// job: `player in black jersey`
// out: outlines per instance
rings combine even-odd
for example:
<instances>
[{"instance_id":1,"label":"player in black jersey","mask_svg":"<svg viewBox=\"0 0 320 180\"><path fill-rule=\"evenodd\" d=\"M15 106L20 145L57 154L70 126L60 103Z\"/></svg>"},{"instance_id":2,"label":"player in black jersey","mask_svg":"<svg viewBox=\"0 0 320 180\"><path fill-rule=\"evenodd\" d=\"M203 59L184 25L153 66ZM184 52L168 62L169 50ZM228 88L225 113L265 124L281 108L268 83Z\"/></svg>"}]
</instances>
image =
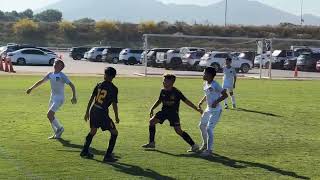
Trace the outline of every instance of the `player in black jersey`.
<instances>
[{"instance_id":1,"label":"player in black jersey","mask_svg":"<svg viewBox=\"0 0 320 180\"><path fill-rule=\"evenodd\" d=\"M159 99L155 103L151 109L150 113L149 132L149 143L142 146L144 148L155 148L155 140L156 124L160 123L161 125L166 120L170 121L170 126L172 126L177 134L181 136L192 148L188 151L197 152L199 147L192 139L188 134L181 129L179 114L180 99L189 106L202 114L202 110L196 106L185 97L182 92L173 86L175 82L176 78L175 76L170 74L165 74L163 81L163 88L160 93ZM162 102L162 110L154 115L154 111Z\"/></svg>"},{"instance_id":2,"label":"player in black jersey","mask_svg":"<svg viewBox=\"0 0 320 180\"><path fill-rule=\"evenodd\" d=\"M109 112L108 107L112 104L115 116L116 123L118 124L120 121L118 115L118 105L117 107L118 99L118 89L112 82L116 75L116 71L113 67L109 67L105 69L104 81L98 84L97 85L94 90L89 101L84 119L87 121L90 119L90 126L91 130L87 135L83 149L80 155L82 157L93 158L93 154L89 150L90 145L94 136L96 133L98 128L101 128L103 132L107 130L111 132L111 137L109 142L109 146L103 160L105 162L114 162L118 160L113 157L112 153L117 140L118 132L115 125L113 121L109 116Z\"/></svg>"}]
</instances>

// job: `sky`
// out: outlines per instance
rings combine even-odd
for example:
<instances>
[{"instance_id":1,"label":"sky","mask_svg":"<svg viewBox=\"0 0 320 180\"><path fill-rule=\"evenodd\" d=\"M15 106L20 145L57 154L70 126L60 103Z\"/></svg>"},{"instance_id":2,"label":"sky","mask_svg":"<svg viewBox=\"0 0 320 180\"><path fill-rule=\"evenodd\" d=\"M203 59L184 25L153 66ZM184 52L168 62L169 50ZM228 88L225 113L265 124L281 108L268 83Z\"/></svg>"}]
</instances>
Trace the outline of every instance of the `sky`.
<instances>
[{"instance_id":1,"label":"sky","mask_svg":"<svg viewBox=\"0 0 320 180\"><path fill-rule=\"evenodd\" d=\"M34 9L38 9L49 4L60 0L0 0L0 10L5 11L10 11L15 10L20 11L24 10L28 8ZM301 0L255 0L272 6L285 11L298 15L300 14L300 4ZM320 5L320 1L318 0L303 0L304 4L304 13L307 13L316 15L320 16L320 11L319 9ZM161 1L165 3L187 4L208 5L222 0L159 0L157 1ZM228 3L232 3L232 0L228 0L231 1Z\"/></svg>"}]
</instances>

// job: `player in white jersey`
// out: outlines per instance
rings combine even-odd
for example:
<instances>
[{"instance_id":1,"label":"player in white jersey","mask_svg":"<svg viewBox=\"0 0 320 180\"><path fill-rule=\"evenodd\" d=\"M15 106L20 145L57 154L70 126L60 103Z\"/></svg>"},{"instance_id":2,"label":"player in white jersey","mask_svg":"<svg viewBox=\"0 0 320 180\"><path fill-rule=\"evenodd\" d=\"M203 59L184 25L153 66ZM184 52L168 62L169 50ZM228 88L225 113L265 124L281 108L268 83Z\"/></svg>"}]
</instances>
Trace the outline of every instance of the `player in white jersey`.
<instances>
[{"instance_id":1,"label":"player in white jersey","mask_svg":"<svg viewBox=\"0 0 320 180\"><path fill-rule=\"evenodd\" d=\"M225 62L226 62L226 66L223 69L224 74L223 81L223 89L227 90L228 91L231 98L232 103L232 107L235 108L236 108L236 103L234 94L234 90L236 86L237 75L236 72L235 68L231 66L232 62L232 60L231 58L227 58ZM225 109L228 109L228 99L227 97L224 101Z\"/></svg>"},{"instance_id":2,"label":"player in white jersey","mask_svg":"<svg viewBox=\"0 0 320 180\"><path fill-rule=\"evenodd\" d=\"M224 90L214 78L216 76L216 72L214 68L210 67L207 67L204 72L203 78L206 82L204 84L204 88L203 88L205 95L201 101L199 102L198 107L201 109L202 104L206 101L207 103L207 107L203 114L199 125L202 137L203 143L201 148L200 151L202 151L201 156L207 156L211 155L213 149L214 139L214 129L220 118L222 111L222 109L220 103L221 102L228 97L226 90Z\"/></svg>"},{"instance_id":3,"label":"player in white jersey","mask_svg":"<svg viewBox=\"0 0 320 180\"><path fill-rule=\"evenodd\" d=\"M49 109L47 114L47 118L48 118L51 124L54 134L53 136L49 137L49 139L59 139L64 131L63 127L55 116L55 114L62 105L63 105L64 101L64 94L65 84L67 84L71 87L73 94L73 96L71 100L72 104L76 104L77 103L75 86L73 84L65 74L61 72L64 69L65 65L63 61L61 60L56 60L53 67L54 67L54 72L51 72L47 74L44 78L36 83L31 87L27 90L27 94L30 94L32 90L33 90L41 85L47 81L50 80L51 88L51 95L49 105Z\"/></svg>"}]
</instances>

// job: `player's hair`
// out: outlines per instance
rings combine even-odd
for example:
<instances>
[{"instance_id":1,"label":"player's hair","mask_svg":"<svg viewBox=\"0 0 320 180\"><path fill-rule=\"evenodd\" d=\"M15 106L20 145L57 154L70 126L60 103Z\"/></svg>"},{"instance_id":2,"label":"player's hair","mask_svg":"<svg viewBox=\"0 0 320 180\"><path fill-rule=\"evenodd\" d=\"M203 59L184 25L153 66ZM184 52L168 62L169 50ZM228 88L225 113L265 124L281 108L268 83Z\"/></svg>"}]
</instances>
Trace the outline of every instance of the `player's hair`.
<instances>
[{"instance_id":1,"label":"player's hair","mask_svg":"<svg viewBox=\"0 0 320 180\"><path fill-rule=\"evenodd\" d=\"M55 63L60 63L62 65L62 69L66 68L65 67L65 63L60 59L55 59Z\"/></svg>"},{"instance_id":2,"label":"player's hair","mask_svg":"<svg viewBox=\"0 0 320 180\"><path fill-rule=\"evenodd\" d=\"M115 77L117 73L116 69L115 69L112 67L109 67L105 68L105 76L106 74L109 78L110 77L114 78Z\"/></svg>"},{"instance_id":3,"label":"player's hair","mask_svg":"<svg viewBox=\"0 0 320 180\"><path fill-rule=\"evenodd\" d=\"M176 76L173 74L164 74L163 77L168 80L172 80L174 83L176 79Z\"/></svg>"},{"instance_id":4,"label":"player's hair","mask_svg":"<svg viewBox=\"0 0 320 180\"><path fill-rule=\"evenodd\" d=\"M232 62L232 59L228 57L227 59L226 57L226 61Z\"/></svg>"},{"instance_id":5,"label":"player's hair","mask_svg":"<svg viewBox=\"0 0 320 180\"><path fill-rule=\"evenodd\" d=\"M205 67L205 72L211 74L214 78L216 76L216 72L215 68L211 67L207 67L206 69Z\"/></svg>"}]
</instances>

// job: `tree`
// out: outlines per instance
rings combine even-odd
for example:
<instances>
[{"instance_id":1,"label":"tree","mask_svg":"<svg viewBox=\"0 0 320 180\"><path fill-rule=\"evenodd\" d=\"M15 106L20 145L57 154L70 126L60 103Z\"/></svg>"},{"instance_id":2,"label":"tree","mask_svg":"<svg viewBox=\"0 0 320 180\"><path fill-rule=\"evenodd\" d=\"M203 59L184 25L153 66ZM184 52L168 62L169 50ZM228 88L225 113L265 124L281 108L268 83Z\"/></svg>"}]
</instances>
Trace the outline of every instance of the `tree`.
<instances>
[{"instance_id":1,"label":"tree","mask_svg":"<svg viewBox=\"0 0 320 180\"><path fill-rule=\"evenodd\" d=\"M30 9L28 9L24 11L19 13L19 16L22 18L27 18L32 19L33 17L33 11Z\"/></svg>"},{"instance_id":2,"label":"tree","mask_svg":"<svg viewBox=\"0 0 320 180\"><path fill-rule=\"evenodd\" d=\"M95 24L96 23L94 19L88 18L84 18L76 20L73 22L76 24Z\"/></svg>"},{"instance_id":3,"label":"tree","mask_svg":"<svg viewBox=\"0 0 320 180\"><path fill-rule=\"evenodd\" d=\"M62 12L58 11L59 10L50 9L48 10L47 10L35 15L35 19L39 21L50 22L60 22L62 19Z\"/></svg>"},{"instance_id":4,"label":"tree","mask_svg":"<svg viewBox=\"0 0 320 180\"><path fill-rule=\"evenodd\" d=\"M0 19L1 21L6 20L6 17L4 12L0 10Z\"/></svg>"},{"instance_id":5,"label":"tree","mask_svg":"<svg viewBox=\"0 0 320 180\"><path fill-rule=\"evenodd\" d=\"M18 12L16 11L13 11L9 12L5 12L6 19L9 21L16 21L21 18L20 17L20 16Z\"/></svg>"},{"instance_id":6,"label":"tree","mask_svg":"<svg viewBox=\"0 0 320 180\"><path fill-rule=\"evenodd\" d=\"M109 39L113 39L115 37L115 33L118 32L119 28L116 22L103 20L101 21L96 22L95 28L96 32L98 32L100 35L105 37L105 40Z\"/></svg>"},{"instance_id":7,"label":"tree","mask_svg":"<svg viewBox=\"0 0 320 180\"><path fill-rule=\"evenodd\" d=\"M153 21L143 21L145 22L141 22L138 26L138 29L140 33L155 33L157 30L157 24Z\"/></svg>"},{"instance_id":8,"label":"tree","mask_svg":"<svg viewBox=\"0 0 320 180\"><path fill-rule=\"evenodd\" d=\"M20 39L25 40L29 40L35 37L37 34L39 27L38 23L34 22L33 20L27 19L21 19L13 25L13 31Z\"/></svg>"},{"instance_id":9,"label":"tree","mask_svg":"<svg viewBox=\"0 0 320 180\"><path fill-rule=\"evenodd\" d=\"M74 26L71 22L67 21L63 21L59 23L59 28L60 32L64 34L67 38L71 39L75 37L76 33L76 26Z\"/></svg>"}]
</instances>

